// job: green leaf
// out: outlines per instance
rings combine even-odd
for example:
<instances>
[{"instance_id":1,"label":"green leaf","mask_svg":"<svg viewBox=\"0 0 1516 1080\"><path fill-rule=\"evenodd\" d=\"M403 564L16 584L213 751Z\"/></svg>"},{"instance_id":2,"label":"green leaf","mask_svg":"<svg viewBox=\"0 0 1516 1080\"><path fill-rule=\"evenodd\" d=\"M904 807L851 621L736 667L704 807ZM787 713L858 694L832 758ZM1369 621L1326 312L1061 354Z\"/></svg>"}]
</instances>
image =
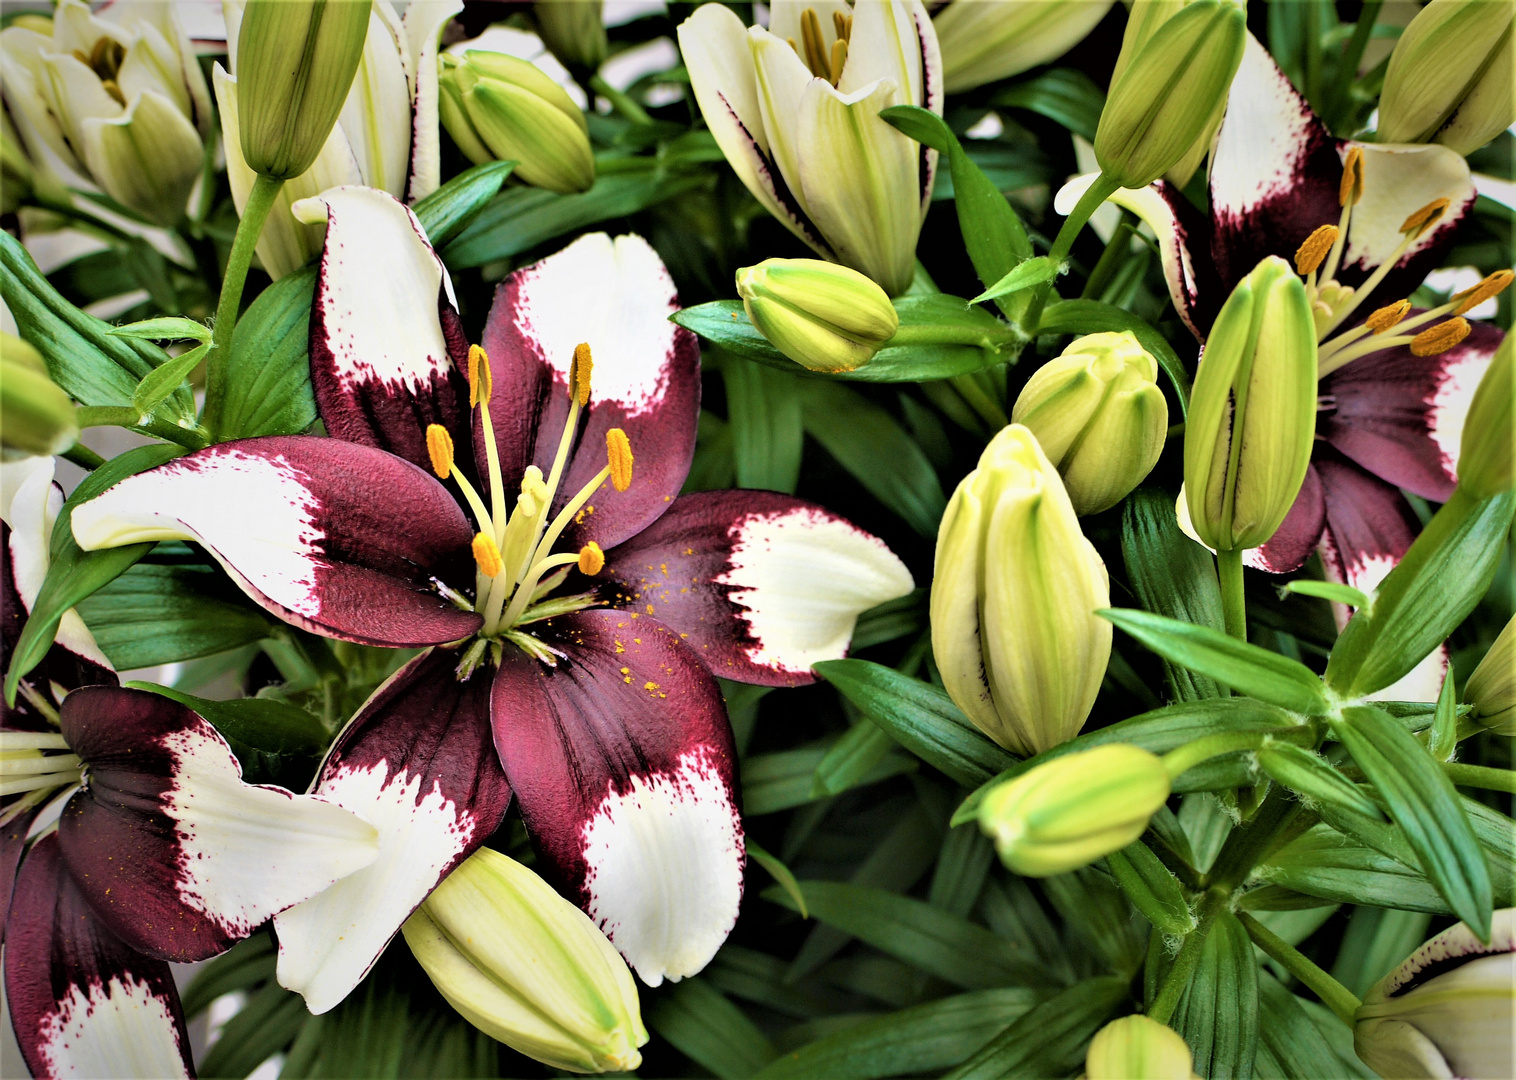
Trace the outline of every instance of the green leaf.
<instances>
[{"instance_id":1,"label":"green leaf","mask_svg":"<svg viewBox=\"0 0 1516 1080\"><path fill-rule=\"evenodd\" d=\"M1183 533L1177 522L1173 495L1153 488L1142 488L1128 496L1123 513L1122 551L1130 585L1145 608L1157 614L1220 631L1225 630L1219 585L1211 553ZM1215 680L1164 659L1166 677L1177 700L1188 701L1225 696Z\"/></svg>"},{"instance_id":2,"label":"green leaf","mask_svg":"<svg viewBox=\"0 0 1516 1080\"><path fill-rule=\"evenodd\" d=\"M283 1050L298 1034L310 1016L300 996L274 983L269 983L252 995L244 1008L228 1020L216 1042L197 1063L199 1074L209 1077L245 1077L271 1056Z\"/></svg>"},{"instance_id":3,"label":"green leaf","mask_svg":"<svg viewBox=\"0 0 1516 1080\"><path fill-rule=\"evenodd\" d=\"M1319 825L1281 849L1253 871L1253 879L1322 900L1450 915L1453 911L1423 873L1325 825ZM1264 911L1289 899L1263 890L1243 894L1242 907Z\"/></svg>"},{"instance_id":4,"label":"green leaf","mask_svg":"<svg viewBox=\"0 0 1516 1080\"><path fill-rule=\"evenodd\" d=\"M650 1027L686 1056L723 1080L740 1080L753 1075L774 1059L777 1053L767 1038L743 1012L701 978L684 979L646 1009L646 1020Z\"/></svg>"},{"instance_id":5,"label":"green leaf","mask_svg":"<svg viewBox=\"0 0 1516 1080\"><path fill-rule=\"evenodd\" d=\"M1199 963L1175 1013L1171 1026L1185 1038L1193 1053L1195 1070L1206 1077L1251 1078L1259 1034L1259 1011L1258 968L1251 939L1236 917L1224 909L1218 914L1207 933Z\"/></svg>"},{"instance_id":6,"label":"green leaf","mask_svg":"<svg viewBox=\"0 0 1516 1080\"><path fill-rule=\"evenodd\" d=\"M1484 855L1453 785L1416 739L1385 713L1369 706L1344 708L1341 719L1331 721L1331 729L1386 800L1391 818L1403 829L1426 874L1456 914L1482 941L1489 941L1492 912L1492 887Z\"/></svg>"},{"instance_id":7,"label":"green leaf","mask_svg":"<svg viewBox=\"0 0 1516 1080\"><path fill-rule=\"evenodd\" d=\"M737 486L744 488L779 491L793 495L799 478L803 443L802 406L794 375L734 357L721 367L726 394L728 417L732 433Z\"/></svg>"},{"instance_id":8,"label":"green leaf","mask_svg":"<svg viewBox=\"0 0 1516 1080\"><path fill-rule=\"evenodd\" d=\"M516 165L515 161L490 161L473 167L457 175L439 188L415 203L412 209L421 223L429 241L434 248L441 249L453 239L482 212L487 204L496 196Z\"/></svg>"},{"instance_id":9,"label":"green leaf","mask_svg":"<svg viewBox=\"0 0 1516 1080\"><path fill-rule=\"evenodd\" d=\"M127 570L152 550L152 541L86 553L76 545L70 526L74 507L93 498L126 477L162 464L184 453L181 447L158 443L130 450L90 473L65 503L57 518L50 541L50 566L11 656L5 683L5 701L13 706L20 680L41 662L54 641L62 615Z\"/></svg>"},{"instance_id":10,"label":"green leaf","mask_svg":"<svg viewBox=\"0 0 1516 1080\"><path fill-rule=\"evenodd\" d=\"M949 829L943 841L927 897L929 904L965 918L972 912L978 901L994 859L993 845L978 828Z\"/></svg>"},{"instance_id":11,"label":"green leaf","mask_svg":"<svg viewBox=\"0 0 1516 1080\"><path fill-rule=\"evenodd\" d=\"M1261 1055L1266 1051L1279 1066L1283 1076L1308 1080L1327 1074L1345 1077L1355 1075L1341 1064L1341 1060L1305 1011L1299 999L1270 974L1264 972L1259 974Z\"/></svg>"},{"instance_id":12,"label":"green leaf","mask_svg":"<svg viewBox=\"0 0 1516 1080\"><path fill-rule=\"evenodd\" d=\"M1405 911L1364 906L1353 910L1330 973L1350 991L1361 998L1366 995L1371 987L1401 963L1427 939L1431 916L1423 912Z\"/></svg>"},{"instance_id":13,"label":"green leaf","mask_svg":"<svg viewBox=\"0 0 1516 1080\"><path fill-rule=\"evenodd\" d=\"M256 932L236 944L231 949L200 966L182 996L182 1003L186 1016L191 1019L206 1009L218 998L228 993L249 990L258 984L274 979L277 960L277 949L269 933Z\"/></svg>"},{"instance_id":14,"label":"green leaf","mask_svg":"<svg viewBox=\"0 0 1516 1080\"><path fill-rule=\"evenodd\" d=\"M317 420L309 366L309 319L317 272L313 267L287 275L263 291L238 321L229 355L226 390L215 429L225 439L301 433Z\"/></svg>"},{"instance_id":15,"label":"green leaf","mask_svg":"<svg viewBox=\"0 0 1516 1080\"><path fill-rule=\"evenodd\" d=\"M1479 502L1459 490L1444 504L1375 591L1371 605L1357 611L1336 642L1325 672L1326 683L1344 697L1361 697L1393 684L1440 645L1475 607L1487 591L1505 549L1504 541L1512 522L1516 495L1507 493Z\"/></svg>"},{"instance_id":16,"label":"green leaf","mask_svg":"<svg viewBox=\"0 0 1516 1080\"><path fill-rule=\"evenodd\" d=\"M1285 584L1285 591L1289 593L1320 598L1358 608L1367 607L1368 599L1363 592L1345 584L1307 579L1296 579Z\"/></svg>"},{"instance_id":17,"label":"green leaf","mask_svg":"<svg viewBox=\"0 0 1516 1080\"><path fill-rule=\"evenodd\" d=\"M947 1074L946 1080L999 1080L1003 1078L1072 1076L1084 1059L1085 1050L1096 1032L1125 1007L1130 997L1127 979L1104 977L1079 982L1025 1014L959 1068Z\"/></svg>"},{"instance_id":18,"label":"green leaf","mask_svg":"<svg viewBox=\"0 0 1516 1080\"><path fill-rule=\"evenodd\" d=\"M1450 761L1456 752L1458 741L1458 719L1457 696L1452 672L1450 670L1444 678L1439 694L1428 744L1428 751L1434 759L1440 762Z\"/></svg>"},{"instance_id":19,"label":"green leaf","mask_svg":"<svg viewBox=\"0 0 1516 1080\"><path fill-rule=\"evenodd\" d=\"M997 300L1051 280L1056 276L1056 268L1048 256L1037 256L1020 263L969 302L975 304L991 300Z\"/></svg>"},{"instance_id":20,"label":"green leaf","mask_svg":"<svg viewBox=\"0 0 1516 1080\"><path fill-rule=\"evenodd\" d=\"M149 340L181 340L188 339L203 343L211 340L212 331L202 323L188 318L172 316L147 319L122 326L111 327L108 332L113 336Z\"/></svg>"},{"instance_id":21,"label":"green leaf","mask_svg":"<svg viewBox=\"0 0 1516 1080\"><path fill-rule=\"evenodd\" d=\"M1087 866L1040 880L1043 893L1062 918L1065 925L1086 947L1089 954L1099 962L1101 971L1133 972L1141 965L1150 935L1139 919L1134 919L1132 907L1108 874Z\"/></svg>"},{"instance_id":22,"label":"green leaf","mask_svg":"<svg viewBox=\"0 0 1516 1080\"><path fill-rule=\"evenodd\" d=\"M1096 612L1164 658L1205 675L1240 692L1299 713L1322 714L1329 706L1320 680L1301 663L1210 629L1143 611L1127 609L1106 609Z\"/></svg>"},{"instance_id":23,"label":"green leaf","mask_svg":"<svg viewBox=\"0 0 1516 1080\"><path fill-rule=\"evenodd\" d=\"M1165 934L1183 936L1196 928L1197 921L1186 900L1181 884L1173 874L1147 846L1139 841L1106 857L1107 864L1115 881L1130 902L1152 925Z\"/></svg>"},{"instance_id":24,"label":"green leaf","mask_svg":"<svg viewBox=\"0 0 1516 1080\"><path fill-rule=\"evenodd\" d=\"M744 816L753 817L788 809L814 801L821 797L815 791L815 772L830 749L831 743L788 751L750 756L742 762L741 772ZM859 785L874 783L916 769L918 763L904 755L895 754L884 758L871 773L860 779Z\"/></svg>"},{"instance_id":25,"label":"green leaf","mask_svg":"<svg viewBox=\"0 0 1516 1080\"><path fill-rule=\"evenodd\" d=\"M1025 109L1049 118L1093 143L1106 96L1087 75L1075 69L1056 68L1045 71L1033 78L1002 88L988 101L992 107Z\"/></svg>"},{"instance_id":26,"label":"green leaf","mask_svg":"<svg viewBox=\"0 0 1516 1080\"><path fill-rule=\"evenodd\" d=\"M1181 418L1187 416L1191 386L1190 378L1182 362L1164 337L1146 321L1120 308L1093 300L1074 299L1049 303L1038 325L1038 334L1086 334L1099 332L1128 330L1134 334L1143 348L1151 354L1171 381L1179 401Z\"/></svg>"},{"instance_id":27,"label":"green leaf","mask_svg":"<svg viewBox=\"0 0 1516 1080\"><path fill-rule=\"evenodd\" d=\"M1287 743L1267 742L1257 753L1259 765L1270 778L1318 803L1323 803L1376 820L1383 820L1383 815L1376 804L1354 784L1318 755L1302 747Z\"/></svg>"},{"instance_id":28,"label":"green leaf","mask_svg":"<svg viewBox=\"0 0 1516 1080\"><path fill-rule=\"evenodd\" d=\"M275 623L232 587L220 571L201 565L168 565L140 562L76 606L103 651L117 670L130 670L193 659L232 649L265 638Z\"/></svg>"},{"instance_id":29,"label":"green leaf","mask_svg":"<svg viewBox=\"0 0 1516 1080\"><path fill-rule=\"evenodd\" d=\"M876 725L865 719L856 724L840 737L818 764L814 776L813 793L819 796L838 794L864 783L895 748L895 741Z\"/></svg>"},{"instance_id":30,"label":"green leaf","mask_svg":"<svg viewBox=\"0 0 1516 1080\"><path fill-rule=\"evenodd\" d=\"M145 419L184 383L211 348L208 340L163 363L142 380L133 394L132 405Z\"/></svg>"},{"instance_id":31,"label":"green leaf","mask_svg":"<svg viewBox=\"0 0 1516 1080\"><path fill-rule=\"evenodd\" d=\"M808 919L809 915L803 895L793 874L785 864L748 837L744 840L747 854L768 872L793 900L801 917Z\"/></svg>"},{"instance_id":32,"label":"green leaf","mask_svg":"<svg viewBox=\"0 0 1516 1080\"><path fill-rule=\"evenodd\" d=\"M977 731L941 689L870 661L846 659L815 664L814 670L910 752L965 786L982 785L1017 762L1014 757Z\"/></svg>"},{"instance_id":33,"label":"green leaf","mask_svg":"<svg viewBox=\"0 0 1516 1080\"><path fill-rule=\"evenodd\" d=\"M1010 985L1034 985L1044 980L1042 969L1019 954L1013 945L982 927L923 902L882 890L842 882L804 881L799 884L812 917L834 926L900 961L968 990ZM764 899L798 911L798 904L783 889L771 888L761 893Z\"/></svg>"}]
</instances>

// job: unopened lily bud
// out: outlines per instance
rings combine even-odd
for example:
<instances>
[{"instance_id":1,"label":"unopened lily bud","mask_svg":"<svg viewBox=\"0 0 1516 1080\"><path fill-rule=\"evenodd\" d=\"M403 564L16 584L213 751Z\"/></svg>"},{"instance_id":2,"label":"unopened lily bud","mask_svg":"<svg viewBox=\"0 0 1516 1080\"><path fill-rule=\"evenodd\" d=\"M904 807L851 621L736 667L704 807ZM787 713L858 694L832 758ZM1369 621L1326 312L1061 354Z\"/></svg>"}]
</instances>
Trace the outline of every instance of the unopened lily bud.
<instances>
[{"instance_id":1,"label":"unopened lily bud","mask_svg":"<svg viewBox=\"0 0 1516 1080\"><path fill-rule=\"evenodd\" d=\"M1216 319L1198 367L1185 434L1184 485L1190 521L1200 541L1215 551L1257 547L1272 537L1299 493L1313 448L1317 398L1317 347L1315 325L1302 282L1285 260L1270 255L1237 285Z\"/></svg>"},{"instance_id":2,"label":"unopened lily bud","mask_svg":"<svg viewBox=\"0 0 1516 1080\"><path fill-rule=\"evenodd\" d=\"M1100 23L1111 6L1111 0L1080 0L1076 2L1050 2L1046 0L954 0L932 16L942 56L944 87L949 94L961 92L1026 71L1062 56L1085 37Z\"/></svg>"},{"instance_id":3,"label":"unopened lily bud","mask_svg":"<svg viewBox=\"0 0 1516 1080\"><path fill-rule=\"evenodd\" d=\"M603 0L538 0L533 9L533 15L539 35L552 54L570 68L596 69L605 59L608 47L608 41L603 19Z\"/></svg>"},{"instance_id":4,"label":"unopened lily bud","mask_svg":"<svg viewBox=\"0 0 1516 1080\"><path fill-rule=\"evenodd\" d=\"M898 331L899 317L884 289L857 270L817 259L773 259L737 270L736 285L749 319L781 353L809 370L830 372L851 371L863 366Z\"/></svg>"},{"instance_id":5,"label":"unopened lily bud","mask_svg":"<svg viewBox=\"0 0 1516 1080\"><path fill-rule=\"evenodd\" d=\"M959 484L943 516L938 535L930 608L934 654L948 694L983 733L1014 753L1030 756L1073 738L1084 724L1100 686L1110 656L1112 629L1093 612L1109 605L1109 588L1106 567L1083 533L1060 477L1028 428L1012 423L988 444L976 468Z\"/></svg>"},{"instance_id":6,"label":"unopened lily bud","mask_svg":"<svg viewBox=\"0 0 1516 1080\"><path fill-rule=\"evenodd\" d=\"M1384 143L1441 143L1464 155L1482 147L1516 120L1516 94L1512 90L1516 69L1516 36L1513 32L1516 7L1498 0L1431 0L1414 18L1401 35L1390 58L1379 107L1378 141Z\"/></svg>"},{"instance_id":7,"label":"unopened lily bud","mask_svg":"<svg viewBox=\"0 0 1516 1080\"><path fill-rule=\"evenodd\" d=\"M248 0L242 15L237 44L237 110L243 159L252 170L278 179L294 178L309 169L328 139L342 109L363 54L372 6L370 0Z\"/></svg>"},{"instance_id":8,"label":"unopened lily bud","mask_svg":"<svg viewBox=\"0 0 1516 1080\"><path fill-rule=\"evenodd\" d=\"M76 443L78 430L73 403L66 393L50 380L43 359L30 344L10 334L0 333L0 444L7 456L46 455L61 453Z\"/></svg>"},{"instance_id":9,"label":"unopened lily bud","mask_svg":"<svg viewBox=\"0 0 1516 1080\"><path fill-rule=\"evenodd\" d=\"M1516 339L1507 334L1476 390L1464 424L1457 470L1460 488L1477 498L1486 498L1511 489L1513 478L1513 399L1516 395Z\"/></svg>"},{"instance_id":10,"label":"unopened lily bud","mask_svg":"<svg viewBox=\"0 0 1516 1080\"><path fill-rule=\"evenodd\" d=\"M1463 698L1473 706L1472 718L1488 730L1501 735L1516 736L1516 617L1512 617L1467 682Z\"/></svg>"},{"instance_id":11,"label":"unopened lily bud","mask_svg":"<svg viewBox=\"0 0 1516 1080\"><path fill-rule=\"evenodd\" d=\"M1022 876L1045 877L1074 870L1127 846L1144 832L1152 815L1166 802L1171 790L1170 777L1160 758L1132 744L1118 743L1057 757L993 788L980 803L979 824L993 840L1004 865Z\"/></svg>"},{"instance_id":12,"label":"unopened lily bud","mask_svg":"<svg viewBox=\"0 0 1516 1080\"><path fill-rule=\"evenodd\" d=\"M575 1072L630 1071L641 1063L639 1048L649 1039L641 1020L637 991L625 961L584 913L564 899L528 868L489 848L481 848L450 874L402 927L407 943L442 995L463 1016L487 1035L541 1062Z\"/></svg>"},{"instance_id":13,"label":"unopened lily bud","mask_svg":"<svg viewBox=\"0 0 1516 1080\"><path fill-rule=\"evenodd\" d=\"M594 183L595 166L584 116L562 87L530 62L500 53L470 50L462 60L449 54L442 57L439 107L442 122L461 150L477 164L496 159L518 161L514 174L528 184L562 193L585 191Z\"/></svg>"},{"instance_id":14,"label":"unopened lily bud","mask_svg":"<svg viewBox=\"0 0 1516 1080\"><path fill-rule=\"evenodd\" d=\"M1167 19L1129 55L1124 46L1120 76L1114 79L1096 132L1095 153L1104 176L1125 188L1140 188L1148 185L1185 159L1214 119L1219 104L1224 101L1243 54L1246 27L1244 10L1230 0L1195 0Z\"/></svg>"},{"instance_id":15,"label":"unopened lily bud","mask_svg":"<svg viewBox=\"0 0 1516 1080\"><path fill-rule=\"evenodd\" d=\"M1194 1075L1192 1053L1184 1040L1176 1031L1143 1015L1132 1015L1110 1022L1096 1034L1087 1052L1085 1069L1087 1080L1190 1080Z\"/></svg>"},{"instance_id":16,"label":"unopened lily bud","mask_svg":"<svg viewBox=\"0 0 1516 1080\"><path fill-rule=\"evenodd\" d=\"M1494 911L1490 944L1484 944L1461 922L1429 940L1368 992L1356 1014L1354 1049L1361 1060L1383 1077L1503 1077L1513 1075L1513 1020L1516 1016L1516 908Z\"/></svg>"},{"instance_id":17,"label":"unopened lily bud","mask_svg":"<svg viewBox=\"0 0 1516 1080\"><path fill-rule=\"evenodd\" d=\"M1163 451L1168 422L1167 404L1157 384L1157 363L1129 331L1092 334L1075 340L1063 354L1040 368L1021 391L1013 408L1012 422L1027 426L1061 475L1075 511L1081 516L1096 513L1115 505L1147 476Z\"/></svg>"}]
</instances>

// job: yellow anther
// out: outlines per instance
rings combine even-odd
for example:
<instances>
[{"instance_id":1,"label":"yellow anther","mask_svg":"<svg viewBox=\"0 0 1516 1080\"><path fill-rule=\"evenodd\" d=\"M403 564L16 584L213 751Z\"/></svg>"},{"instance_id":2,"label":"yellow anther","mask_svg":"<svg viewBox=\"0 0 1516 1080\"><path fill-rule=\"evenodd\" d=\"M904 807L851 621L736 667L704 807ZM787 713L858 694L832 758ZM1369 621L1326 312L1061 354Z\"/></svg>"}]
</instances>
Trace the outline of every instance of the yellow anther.
<instances>
[{"instance_id":1,"label":"yellow anther","mask_svg":"<svg viewBox=\"0 0 1516 1080\"><path fill-rule=\"evenodd\" d=\"M486 578L494 578L501 572L503 565L499 550L494 539L485 532L477 533L472 542L472 552L479 570Z\"/></svg>"},{"instance_id":2,"label":"yellow anther","mask_svg":"<svg viewBox=\"0 0 1516 1080\"><path fill-rule=\"evenodd\" d=\"M1320 226L1310 234L1297 250L1295 257L1297 272L1302 275L1310 274L1320 266L1337 240L1339 233L1337 226L1328 224Z\"/></svg>"},{"instance_id":3,"label":"yellow anther","mask_svg":"<svg viewBox=\"0 0 1516 1080\"><path fill-rule=\"evenodd\" d=\"M1409 301L1404 299L1395 303L1380 308L1373 312L1365 321L1365 325L1376 335L1382 334L1402 321L1410 311L1411 306Z\"/></svg>"},{"instance_id":4,"label":"yellow anther","mask_svg":"<svg viewBox=\"0 0 1516 1080\"><path fill-rule=\"evenodd\" d=\"M830 57L829 67L830 75L830 81L835 85L839 82L848 55L848 41L840 37L833 42Z\"/></svg>"},{"instance_id":5,"label":"yellow anther","mask_svg":"<svg viewBox=\"0 0 1516 1080\"><path fill-rule=\"evenodd\" d=\"M1423 331L1412 339L1410 346L1413 355L1420 357L1434 356L1447 351L1462 342L1471 333L1471 327L1467 320L1460 318L1454 318Z\"/></svg>"},{"instance_id":6,"label":"yellow anther","mask_svg":"<svg viewBox=\"0 0 1516 1080\"><path fill-rule=\"evenodd\" d=\"M1443 197L1430 202L1407 217L1400 228L1401 233L1419 237L1433 224L1442 217L1450 203L1449 198Z\"/></svg>"},{"instance_id":7,"label":"yellow anther","mask_svg":"<svg viewBox=\"0 0 1516 1080\"><path fill-rule=\"evenodd\" d=\"M841 11L834 10L833 13L834 30L838 38L845 41L849 39L851 19Z\"/></svg>"},{"instance_id":8,"label":"yellow anther","mask_svg":"<svg viewBox=\"0 0 1516 1080\"><path fill-rule=\"evenodd\" d=\"M1498 295L1508 287L1516 276L1511 269L1503 269L1487 276L1474 286L1451 297L1452 301L1461 301L1460 306L1454 311L1454 315L1462 316L1481 303Z\"/></svg>"},{"instance_id":9,"label":"yellow anther","mask_svg":"<svg viewBox=\"0 0 1516 1080\"><path fill-rule=\"evenodd\" d=\"M473 343L469 348L468 361L468 378L470 390L470 408L482 404L488 405L492 395L492 378L488 355L482 347Z\"/></svg>"},{"instance_id":10,"label":"yellow anther","mask_svg":"<svg viewBox=\"0 0 1516 1080\"><path fill-rule=\"evenodd\" d=\"M575 347L570 369L570 393L578 402L581 408L587 406L589 402L593 361L590 346L586 343L580 343Z\"/></svg>"},{"instance_id":11,"label":"yellow anther","mask_svg":"<svg viewBox=\"0 0 1516 1080\"><path fill-rule=\"evenodd\" d=\"M1359 147L1354 147L1349 150L1339 187L1339 205L1344 206L1357 203L1362 199L1364 189L1363 172L1363 150Z\"/></svg>"},{"instance_id":12,"label":"yellow anther","mask_svg":"<svg viewBox=\"0 0 1516 1080\"><path fill-rule=\"evenodd\" d=\"M453 441L448 431L439 424L430 424L426 430L426 444L433 471L439 478L446 479L452 471L455 453Z\"/></svg>"},{"instance_id":13,"label":"yellow anther","mask_svg":"<svg viewBox=\"0 0 1516 1080\"><path fill-rule=\"evenodd\" d=\"M607 433L608 464L614 489L618 491L625 491L630 486L634 460L629 441L624 431L619 428L611 428Z\"/></svg>"},{"instance_id":14,"label":"yellow anther","mask_svg":"<svg viewBox=\"0 0 1516 1080\"><path fill-rule=\"evenodd\" d=\"M580 572L587 576L595 576L603 569L605 562L605 556L599 545L595 541L590 541L580 550L577 565Z\"/></svg>"}]
</instances>

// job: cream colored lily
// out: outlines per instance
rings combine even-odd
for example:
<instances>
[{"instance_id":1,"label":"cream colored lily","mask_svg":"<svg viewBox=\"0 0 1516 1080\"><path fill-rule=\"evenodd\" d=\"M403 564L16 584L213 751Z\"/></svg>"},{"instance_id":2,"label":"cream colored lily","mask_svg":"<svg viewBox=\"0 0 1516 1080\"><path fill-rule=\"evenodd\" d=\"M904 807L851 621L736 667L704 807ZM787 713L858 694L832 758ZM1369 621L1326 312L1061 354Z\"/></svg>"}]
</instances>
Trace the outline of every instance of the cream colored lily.
<instances>
[{"instance_id":1,"label":"cream colored lily","mask_svg":"<svg viewBox=\"0 0 1516 1080\"><path fill-rule=\"evenodd\" d=\"M908 288L914 272L916 242L930 199L937 154L898 132L877 114L890 106L912 103L942 114L941 59L934 30L921 0L859 0L855 6L836 0L774 0L769 28L745 27L732 11L718 2L704 5L679 27L679 39L697 101L725 157L755 197L787 227L822 256L861 271L894 296Z\"/></svg>"}]
</instances>

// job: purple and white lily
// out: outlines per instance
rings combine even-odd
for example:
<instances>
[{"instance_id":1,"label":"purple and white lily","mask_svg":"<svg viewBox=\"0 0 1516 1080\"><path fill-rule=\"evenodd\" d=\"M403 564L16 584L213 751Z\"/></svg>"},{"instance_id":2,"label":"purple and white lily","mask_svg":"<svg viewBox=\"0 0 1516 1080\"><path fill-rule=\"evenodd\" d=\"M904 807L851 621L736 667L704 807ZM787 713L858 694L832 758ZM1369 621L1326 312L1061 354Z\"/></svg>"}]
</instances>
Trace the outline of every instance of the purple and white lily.
<instances>
[{"instance_id":1,"label":"purple and white lily","mask_svg":"<svg viewBox=\"0 0 1516 1080\"><path fill-rule=\"evenodd\" d=\"M912 589L911 574L881 541L815 505L766 492L678 495L692 458L699 407L699 355L695 337L667 320L678 307L671 280L652 248L638 236L589 235L501 283L479 347L466 346L447 275L412 213L384 192L350 186L299 204L296 212L328 223L312 318L312 378L329 437L266 438L224 443L128 479L73 513L75 538L88 549L169 536L201 542L253 599L282 619L330 637L388 646L428 646L375 693L335 741L313 790L379 827L379 859L315 898L278 915L279 979L319 1014L343 1000L428 892L499 827L514 792L548 875L593 918L649 986L699 972L730 932L740 904L744 855L732 736L713 674L772 686L811 682L811 664L843 655L859 612ZM454 447L473 447L473 464L454 459Z\"/></svg>"}]
</instances>

